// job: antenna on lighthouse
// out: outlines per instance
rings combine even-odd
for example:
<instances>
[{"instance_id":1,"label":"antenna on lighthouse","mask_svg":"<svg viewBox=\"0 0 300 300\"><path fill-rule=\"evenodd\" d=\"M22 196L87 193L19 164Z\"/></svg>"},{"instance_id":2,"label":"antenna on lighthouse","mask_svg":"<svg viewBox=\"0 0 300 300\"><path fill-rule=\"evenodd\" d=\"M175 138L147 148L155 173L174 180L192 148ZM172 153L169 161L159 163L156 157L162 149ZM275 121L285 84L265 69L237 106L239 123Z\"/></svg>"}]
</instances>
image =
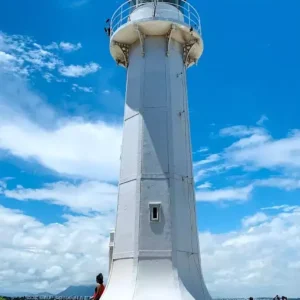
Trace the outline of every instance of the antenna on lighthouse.
<instances>
[{"instance_id":1,"label":"antenna on lighthouse","mask_svg":"<svg viewBox=\"0 0 300 300\"><path fill-rule=\"evenodd\" d=\"M110 52L116 62L127 69L127 80L123 138L119 185L117 217L115 232L111 237L110 250L110 274L107 287L102 300L211 300L202 275L196 216L192 158L187 97L187 84L186 73L188 68L196 64L203 51L203 45L200 20L197 10L188 2L180 0L130 0L124 2L115 12L110 20Z\"/></svg>"}]
</instances>

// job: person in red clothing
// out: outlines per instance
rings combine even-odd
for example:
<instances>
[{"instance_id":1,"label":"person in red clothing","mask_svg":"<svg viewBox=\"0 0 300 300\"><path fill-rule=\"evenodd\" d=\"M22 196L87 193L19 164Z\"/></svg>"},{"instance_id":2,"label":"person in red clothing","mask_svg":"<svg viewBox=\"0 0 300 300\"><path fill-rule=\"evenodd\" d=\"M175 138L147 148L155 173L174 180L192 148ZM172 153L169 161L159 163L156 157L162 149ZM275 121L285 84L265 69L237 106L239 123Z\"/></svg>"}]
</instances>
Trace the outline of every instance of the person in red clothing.
<instances>
[{"instance_id":1,"label":"person in red clothing","mask_svg":"<svg viewBox=\"0 0 300 300\"><path fill-rule=\"evenodd\" d=\"M105 285L103 283L103 277L102 273L101 273L96 276L96 281L98 285L96 289L97 289L95 294L93 298L93 300L99 300L101 297L105 289Z\"/></svg>"}]
</instances>

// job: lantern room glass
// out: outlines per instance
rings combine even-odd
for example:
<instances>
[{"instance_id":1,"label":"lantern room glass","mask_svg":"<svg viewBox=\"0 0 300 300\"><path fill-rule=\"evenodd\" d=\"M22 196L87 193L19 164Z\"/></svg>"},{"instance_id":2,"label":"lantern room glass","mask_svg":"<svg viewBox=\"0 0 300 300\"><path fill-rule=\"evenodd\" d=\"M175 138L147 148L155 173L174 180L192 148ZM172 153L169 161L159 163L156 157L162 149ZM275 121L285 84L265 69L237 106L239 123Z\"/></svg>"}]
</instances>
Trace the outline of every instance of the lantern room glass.
<instances>
[{"instance_id":1,"label":"lantern room glass","mask_svg":"<svg viewBox=\"0 0 300 300\"><path fill-rule=\"evenodd\" d=\"M183 5L181 4L185 1L181 0L157 0L157 2L166 2L172 4L176 5L174 6ZM132 0L132 5L135 5L144 3L155 2L155 0Z\"/></svg>"}]
</instances>

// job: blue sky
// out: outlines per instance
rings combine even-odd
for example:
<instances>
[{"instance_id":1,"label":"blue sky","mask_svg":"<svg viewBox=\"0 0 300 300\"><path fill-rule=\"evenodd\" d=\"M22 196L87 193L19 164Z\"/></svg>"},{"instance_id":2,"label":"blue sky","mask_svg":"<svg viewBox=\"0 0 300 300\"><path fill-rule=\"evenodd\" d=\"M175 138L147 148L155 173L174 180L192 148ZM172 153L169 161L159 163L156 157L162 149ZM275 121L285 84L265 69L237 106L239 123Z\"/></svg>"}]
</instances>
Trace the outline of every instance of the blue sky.
<instances>
[{"instance_id":1,"label":"blue sky","mask_svg":"<svg viewBox=\"0 0 300 300\"><path fill-rule=\"evenodd\" d=\"M8 1L0 0L0 229L1 236L0 255L7 259L0 267L0 291L58 291L69 285L93 282L95 273L107 270L107 234L113 223L115 213L126 74L126 70L117 66L109 54L108 39L103 30L105 20L110 16L122 1L70 0L12 0ZM298 32L300 27L298 15L300 4L297 0L282 1L270 0L194 1L193 4L201 15L205 51L197 66L188 70L189 98L198 219L204 277L213 296L272 296L275 292L297 297L297 287L300 264L299 246L300 226L300 122L298 117L300 108L300 65Z\"/></svg>"}]
</instances>

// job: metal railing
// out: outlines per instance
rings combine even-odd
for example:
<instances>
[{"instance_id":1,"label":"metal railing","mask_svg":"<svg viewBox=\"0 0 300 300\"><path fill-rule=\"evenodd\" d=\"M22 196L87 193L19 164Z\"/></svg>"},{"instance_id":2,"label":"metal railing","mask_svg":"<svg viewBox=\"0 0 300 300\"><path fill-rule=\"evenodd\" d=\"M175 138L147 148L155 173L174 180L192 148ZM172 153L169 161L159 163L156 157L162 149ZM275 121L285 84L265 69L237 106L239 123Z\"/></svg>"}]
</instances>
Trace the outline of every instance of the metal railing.
<instances>
[{"instance_id":1,"label":"metal railing","mask_svg":"<svg viewBox=\"0 0 300 300\"><path fill-rule=\"evenodd\" d=\"M178 18L168 18L168 20L173 21L178 23L182 23L191 27L201 35L201 24L200 17L196 9L192 5L185 1L181 4L176 4L166 1L160 2L159 0L157 1L137 4L133 5L131 0L129 0L124 3L116 10L111 19L110 24L110 33L111 35L116 31L123 25L129 22L131 22L130 17L131 13L138 8L145 5L150 6L148 5L153 5L153 19L164 19L161 17L155 17L155 13L156 5L163 4L169 4L178 9ZM159 7L159 13L166 12L172 13L174 16L174 9L164 7Z\"/></svg>"}]
</instances>

